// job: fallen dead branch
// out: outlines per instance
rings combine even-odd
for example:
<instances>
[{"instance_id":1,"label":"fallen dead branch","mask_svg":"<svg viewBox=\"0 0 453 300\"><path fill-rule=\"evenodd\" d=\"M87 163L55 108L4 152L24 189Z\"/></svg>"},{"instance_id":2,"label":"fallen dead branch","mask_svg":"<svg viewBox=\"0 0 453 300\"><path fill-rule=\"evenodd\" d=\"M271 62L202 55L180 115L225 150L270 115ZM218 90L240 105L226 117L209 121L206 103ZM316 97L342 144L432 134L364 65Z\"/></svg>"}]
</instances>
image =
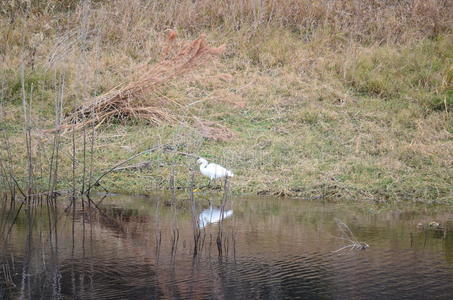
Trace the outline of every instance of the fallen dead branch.
<instances>
[{"instance_id":1,"label":"fallen dead branch","mask_svg":"<svg viewBox=\"0 0 453 300\"><path fill-rule=\"evenodd\" d=\"M125 164L142 155L151 153L160 150L167 152L175 153L176 154L194 158L199 158L199 156L194 154L178 151L176 150L176 146L168 145L160 145L153 147L135 154L124 160L116 164L100 175L94 182L94 183L89 185L87 189L83 193L88 195L93 187L99 186L101 179L110 173L117 171L126 170L145 168L150 168L152 161L146 161L131 165L124 166Z\"/></svg>"},{"instance_id":2,"label":"fallen dead branch","mask_svg":"<svg viewBox=\"0 0 453 300\"><path fill-rule=\"evenodd\" d=\"M159 149L164 149L168 146L164 145L159 145L157 146L156 146L136 154L135 154L127 159L122 161L109 169L106 171L95 180L93 184L90 184L84 193L88 194L88 196L90 192L93 187L99 185L99 183L103 177L112 172L123 166L123 165L139 156L146 154L151 153Z\"/></svg>"}]
</instances>

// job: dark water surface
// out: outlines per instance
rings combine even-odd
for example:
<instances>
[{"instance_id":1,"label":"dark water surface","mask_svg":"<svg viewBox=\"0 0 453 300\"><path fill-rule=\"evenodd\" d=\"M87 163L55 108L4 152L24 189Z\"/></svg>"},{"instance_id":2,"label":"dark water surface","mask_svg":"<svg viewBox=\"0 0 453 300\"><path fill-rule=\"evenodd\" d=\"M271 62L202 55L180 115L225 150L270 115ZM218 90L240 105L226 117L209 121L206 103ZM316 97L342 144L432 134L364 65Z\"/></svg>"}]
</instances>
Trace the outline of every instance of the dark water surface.
<instances>
[{"instance_id":1,"label":"dark water surface","mask_svg":"<svg viewBox=\"0 0 453 300\"><path fill-rule=\"evenodd\" d=\"M106 198L100 206L105 209L105 214L95 210L89 213L86 202L84 212L78 202L73 223L72 210L65 214L62 207L58 210L57 235L49 224L49 214L45 205L35 207L29 214L25 211L20 214L7 240L5 239L9 224L4 224L0 258L0 298L13 299L273 299L453 299L453 214L448 212L423 210L411 211L394 210L377 213L369 213L337 205L293 199L269 198L233 198L225 208L223 223L215 223L223 211L217 210L220 199L211 198L214 206L210 208L207 200L198 202L194 215L188 202L183 196L173 208L165 196L136 197L113 195ZM347 247L354 239L370 246L365 250ZM336 218L347 224L355 237L344 233ZM441 224L429 226L433 220ZM27 225L31 219L34 226ZM203 225L196 224L203 219Z\"/></svg>"}]
</instances>

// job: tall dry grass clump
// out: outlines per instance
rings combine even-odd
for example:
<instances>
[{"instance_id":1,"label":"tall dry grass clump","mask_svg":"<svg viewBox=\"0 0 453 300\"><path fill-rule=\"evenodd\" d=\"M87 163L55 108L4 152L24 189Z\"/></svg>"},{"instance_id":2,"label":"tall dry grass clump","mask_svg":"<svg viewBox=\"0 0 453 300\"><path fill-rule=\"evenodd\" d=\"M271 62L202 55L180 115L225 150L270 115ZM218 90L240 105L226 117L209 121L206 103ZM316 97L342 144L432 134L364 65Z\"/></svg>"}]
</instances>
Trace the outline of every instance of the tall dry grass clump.
<instances>
[{"instance_id":1,"label":"tall dry grass clump","mask_svg":"<svg viewBox=\"0 0 453 300\"><path fill-rule=\"evenodd\" d=\"M106 93L84 103L64 119L61 129L74 128L80 128L94 124L100 124L110 120L120 121L133 118L144 119L152 124L157 125L164 121L176 121L178 116L165 108L174 101L165 96L162 90L173 78L186 74L224 51L225 46L215 47L207 46L204 35L188 43L179 50L175 51L177 47L175 43L176 33L172 30L167 37L167 44L163 50L164 59L156 64L151 66L145 65L140 68L138 79L114 88Z\"/></svg>"}]
</instances>

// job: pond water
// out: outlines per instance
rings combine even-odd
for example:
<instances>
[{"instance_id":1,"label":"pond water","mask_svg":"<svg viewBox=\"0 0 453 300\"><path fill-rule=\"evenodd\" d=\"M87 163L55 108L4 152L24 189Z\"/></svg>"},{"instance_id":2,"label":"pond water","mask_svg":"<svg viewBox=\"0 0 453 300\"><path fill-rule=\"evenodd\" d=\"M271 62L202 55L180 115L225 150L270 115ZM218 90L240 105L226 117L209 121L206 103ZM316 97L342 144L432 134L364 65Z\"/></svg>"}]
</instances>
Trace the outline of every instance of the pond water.
<instances>
[{"instance_id":1,"label":"pond water","mask_svg":"<svg viewBox=\"0 0 453 300\"><path fill-rule=\"evenodd\" d=\"M233 198L221 209L221 197L210 197L211 207L206 195L192 208L189 199L180 196L175 204L163 195L134 197L118 195L110 195L98 205L102 213L86 202L82 211L80 200L73 212L71 207L66 214L62 205L56 210L48 210L45 203L38 204L31 210L22 210L12 227L11 222L18 207L8 212L6 208L1 211L0 280L0 298L11 299L258 299L453 299L453 214L444 211L416 210L390 210L378 213L371 213L338 205L311 201L265 197Z\"/></svg>"}]
</instances>

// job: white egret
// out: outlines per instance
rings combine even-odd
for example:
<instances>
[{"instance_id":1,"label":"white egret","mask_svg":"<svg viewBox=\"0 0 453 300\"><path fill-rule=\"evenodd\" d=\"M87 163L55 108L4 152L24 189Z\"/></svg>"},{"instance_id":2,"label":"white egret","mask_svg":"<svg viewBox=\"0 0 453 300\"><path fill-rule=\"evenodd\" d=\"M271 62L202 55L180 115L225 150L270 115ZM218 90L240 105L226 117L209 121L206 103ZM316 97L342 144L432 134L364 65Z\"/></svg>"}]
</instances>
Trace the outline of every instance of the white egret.
<instances>
[{"instance_id":1,"label":"white egret","mask_svg":"<svg viewBox=\"0 0 453 300\"><path fill-rule=\"evenodd\" d=\"M219 165L214 163L210 163L205 159L200 157L197 161L198 164L200 164L200 172L204 175L210 178L211 180L221 178L226 176L231 177L235 176L234 175L231 171Z\"/></svg>"},{"instance_id":2,"label":"white egret","mask_svg":"<svg viewBox=\"0 0 453 300\"><path fill-rule=\"evenodd\" d=\"M210 206L209 208L202 211L199 216L199 228L203 228L209 224L213 223L217 223L221 221L222 217L221 209ZM223 211L223 219L227 218L233 215L233 210L227 210Z\"/></svg>"}]
</instances>

